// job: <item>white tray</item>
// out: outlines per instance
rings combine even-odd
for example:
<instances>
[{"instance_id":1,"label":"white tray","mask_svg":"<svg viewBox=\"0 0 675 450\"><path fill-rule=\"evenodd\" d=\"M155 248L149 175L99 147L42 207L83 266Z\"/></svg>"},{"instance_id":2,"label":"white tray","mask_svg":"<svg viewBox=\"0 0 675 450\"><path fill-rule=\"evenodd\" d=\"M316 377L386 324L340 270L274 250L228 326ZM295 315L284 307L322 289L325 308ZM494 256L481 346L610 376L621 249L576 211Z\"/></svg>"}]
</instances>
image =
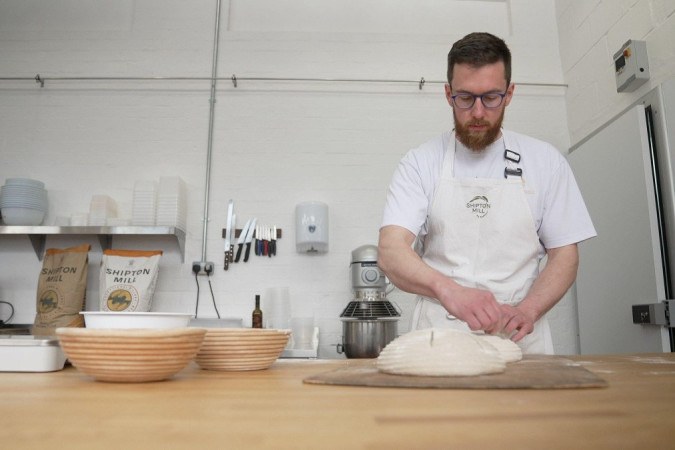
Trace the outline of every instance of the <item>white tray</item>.
<instances>
[{"instance_id":1,"label":"white tray","mask_svg":"<svg viewBox=\"0 0 675 450\"><path fill-rule=\"evenodd\" d=\"M48 372L61 370L64 368L66 357L61 348L58 341L55 337L38 337L30 335L0 335L0 372Z\"/></svg>"}]
</instances>

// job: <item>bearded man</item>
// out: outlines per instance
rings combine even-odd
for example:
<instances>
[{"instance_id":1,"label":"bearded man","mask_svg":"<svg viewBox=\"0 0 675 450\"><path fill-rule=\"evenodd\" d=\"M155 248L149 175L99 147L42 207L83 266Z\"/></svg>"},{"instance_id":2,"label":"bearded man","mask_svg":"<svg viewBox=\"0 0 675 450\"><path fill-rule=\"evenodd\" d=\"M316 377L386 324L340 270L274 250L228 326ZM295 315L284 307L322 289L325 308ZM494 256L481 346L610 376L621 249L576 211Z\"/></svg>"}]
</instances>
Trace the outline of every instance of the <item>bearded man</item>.
<instances>
[{"instance_id":1,"label":"bearded man","mask_svg":"<svg viewBox=\"0 0 675 450\"><path fill-rule=\"evenodd\" d=\"M389 187L379 238L378 264L393 284L405 291L418 294L410 329L435 327L460 329L507 336L520 345L524 353L554 354L550 328L545 315L564 295L575 280L578 266L577 243L597 235L567 160L551 144L501 128L505 111L512 99L515 87L511 80L511 54L504 40L487 33L471 33L455 43L449 53L445 95L453 113L454 129L408 152L400 162ZM539 263L546 256L546 263L542 270Z\"/></svg>"}]
</instances>

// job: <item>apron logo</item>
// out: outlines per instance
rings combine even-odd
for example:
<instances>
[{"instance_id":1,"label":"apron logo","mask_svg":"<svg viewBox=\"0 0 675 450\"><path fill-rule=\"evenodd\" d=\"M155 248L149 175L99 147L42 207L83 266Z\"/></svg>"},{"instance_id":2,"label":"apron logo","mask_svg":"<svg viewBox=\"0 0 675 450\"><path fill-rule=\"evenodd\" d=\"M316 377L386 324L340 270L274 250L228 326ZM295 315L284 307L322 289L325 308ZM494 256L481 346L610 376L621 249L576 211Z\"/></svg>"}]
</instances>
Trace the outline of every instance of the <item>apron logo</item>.
<instances>
[{"instance_id":1,"label":"apron logo","mask_svg":"<svg viewBox=\"0 0 675 450\"><path fill-rule=\"evenodd\" d=\"M476 217L481 218L486 216L491 206L487 197L483 196L476 196L466 204L467 208L471 210L472 213L476 215Z\"/></svg>"}]
</instances>

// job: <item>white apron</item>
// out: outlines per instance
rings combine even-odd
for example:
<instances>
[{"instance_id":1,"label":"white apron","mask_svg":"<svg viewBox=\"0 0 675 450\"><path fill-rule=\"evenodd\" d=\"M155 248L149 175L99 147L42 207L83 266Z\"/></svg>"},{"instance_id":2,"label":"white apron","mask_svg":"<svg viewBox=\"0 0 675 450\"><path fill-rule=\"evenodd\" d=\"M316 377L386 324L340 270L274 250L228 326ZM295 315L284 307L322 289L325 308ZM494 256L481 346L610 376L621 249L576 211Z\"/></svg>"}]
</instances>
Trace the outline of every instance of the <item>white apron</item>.
<instances>
[{"instance_id":1,"label":"white apron","mask_svg":"<svg viewBox=\"0 0 675 450\"><path fill-rule=\"evenodd\" d=\"M455 142L454 136L449 140L440 182L435 194L428 218L428 233L425 238L421 257L425 262L463 286L491 291L499 303L517 305L526 295L539 272L539 241L532 216L525 195L525 183L521 176L510 176L502 179L454 178ZM467 324L448 314L436 299L419 296L412 318L412 330L433 327L470 330ZM554 354L550 329L547 318L543 317L535 323L534 331L518 343L524 353ZM518 154L507 150L505 154L505 166L510 170L518 170L517 163L512 160L520 158ZM510 148L505 140L505 148Z\"/></svg>"}]
</instances>

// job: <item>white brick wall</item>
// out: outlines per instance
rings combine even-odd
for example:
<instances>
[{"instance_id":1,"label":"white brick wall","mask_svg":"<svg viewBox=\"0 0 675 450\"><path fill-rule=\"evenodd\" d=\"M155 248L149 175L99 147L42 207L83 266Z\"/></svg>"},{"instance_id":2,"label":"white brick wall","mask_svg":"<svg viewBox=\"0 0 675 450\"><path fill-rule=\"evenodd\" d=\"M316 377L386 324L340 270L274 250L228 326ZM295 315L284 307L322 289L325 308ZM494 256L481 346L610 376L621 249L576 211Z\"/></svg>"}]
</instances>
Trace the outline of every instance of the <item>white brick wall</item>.
<instances>
[{"instance_id":1,"label":"white brick wall","mask_svg":"<svg viewBox=\"0 0 675 450\"><path fill-rule=\"evenodd\" d=\"M559 23L560 49L563 70L568 87L567 94L567 114L572 145L576 144L635 102L639 98L665 80L675 75L675 30L675 1L671 0L556 0L556 15ZM649 81L632 93L616 93L613 56L628 39L646 41L651 77Z\"/></svg>"},{"instance_id":2,"label":"white brick wall","mask_svg":"<svg viewBox=\"0 0 675 450\"><path fill-rule=\"evenodd\" d=\"M210 76L215 1L205 0L187 2L150 0L97 2L95 8L82 0L32 1L9 0L0 2L0 77L43 75L48 81L43 89L32 81L0 81L0 179L24 175L45 181L50 195L49 225L58 217L87 211L92 194L106 193L117 199L121 215L130 216L133 181L177 174L184 178L189 188L188 232L184 265L170 239L116 238L115 247L165 248L154 309L170 311L193 311L196 291L189 263L201 259L202 227L209 99L209 82L81 81L49 81L49 76ZM297 316L312 312L321 330L321 357L335 357L342 330L339 314L350 299L348 272L351 249L376 241L385 191L398 160L408 150L451 126L451 116L439 84L428 83L421 92L415 84L264 82L241 80L237 89L228 81L219 82L216 107L207 258L217 264L212 286L222 315L250 318L254 295L267 287L289 286ZM403 32L386 28L381 21L370 31L367 20L357 29L349 14L333 19L331 32L304 28L301 20L291 30L244 22L251 13L250 2L224 1L220 49L219 76L298 77L443 80L448 46L468 31L479 27L504 35L514 54L514 81L532 83L562 83L554 2L537 0L449 2L431 15L447 14L448 33L430 25L427 2L418 2L418 14L411 14L408 1L386 2L388 20L407 24ZM569 146L563 88L517 86L516 97L507 114L507 127L551 141L564 152ZM240 225L249 216L284 229L277 256L222 270L222 240L226 203L233 197ZM26 237L0 237L0 299L12 301L17 308L16 323L33 321L35 292L40 265ZM299 255L294 250L294 205L307 199L327 202L330 212L330 252L324 255ZM573 353L576 349L576 317L572 302L566 298L553 312L558 353ZM96 238L91 238L88 308L97 309L99 248ZM412 296L395 291L390 297L406 312L398 330L407 331ZM206 282L202 279L200 316L214 316ZM52 237L46 245L62 247L83 242L78 238ZM359 8L383 8L378 2L359 3ZM255 7L262 9L278 2L259 1Z\"/></svg>"}]
</instances>

